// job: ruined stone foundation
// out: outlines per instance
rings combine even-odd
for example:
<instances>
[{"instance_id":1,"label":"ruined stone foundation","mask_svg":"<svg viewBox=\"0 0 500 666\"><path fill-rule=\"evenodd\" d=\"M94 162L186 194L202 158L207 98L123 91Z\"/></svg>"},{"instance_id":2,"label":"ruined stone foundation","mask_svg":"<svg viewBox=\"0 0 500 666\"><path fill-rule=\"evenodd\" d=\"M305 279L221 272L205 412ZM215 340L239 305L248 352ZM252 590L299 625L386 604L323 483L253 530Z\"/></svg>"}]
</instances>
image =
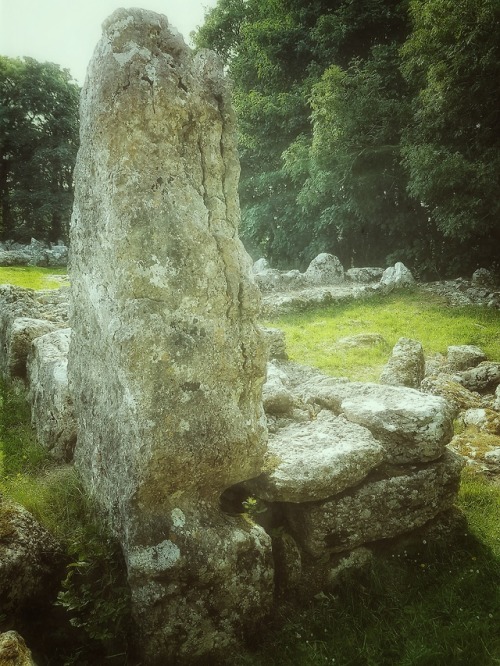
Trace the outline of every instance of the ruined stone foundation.
<instances>
[{"instance_id":1,"label":"ruined stone foundation","mask_svg":"<svg viewBox=\"0 0 500 666\"><path fill-rule=\"evenodd\" d=\"M105 511L124 549L145 664L181 663L201 655L223 652L240 637L243 624L248 628L268 613L274 593L270 538L260 526L219 510L220 496L230 486L260 474L267 438L261 399L266 364L263 340L255 324L260 295L251 278L251 263L238 238L239 208L237 193L239 166L235 145L234 117L221 66L214 53L203 51L195 55L163 16L137 9L119 10L103 23L103 36L90 63L81 103L81 144L75 172L75 203L71 227L72 334L68 369L78 422L78 440L74 460L87 485Z\"/></svg>"}]
</instances>

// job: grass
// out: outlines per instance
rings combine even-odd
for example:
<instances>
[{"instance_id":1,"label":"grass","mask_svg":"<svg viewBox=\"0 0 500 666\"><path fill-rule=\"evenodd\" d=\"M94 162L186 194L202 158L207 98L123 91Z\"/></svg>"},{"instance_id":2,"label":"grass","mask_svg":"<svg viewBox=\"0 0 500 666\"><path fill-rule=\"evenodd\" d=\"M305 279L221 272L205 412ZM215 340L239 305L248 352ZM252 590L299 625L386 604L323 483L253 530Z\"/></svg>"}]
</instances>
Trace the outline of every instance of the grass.
<instances>
[{"instance_id":1,"label":"grass","mask_svg":"<svg viewBox=\"0 0 500 666\"><path fill-rule=\"evenodd\" d=\"M61 282L61 279L54 279L53 276L64 276L68 273L66 268L44 268L32 266L20 266L18 267L0 267L0 284L11 284L16 286L38 290L47 289L56 289L67 283L66 281Z\"/></svg>"},{"instance_id":2,"label":"grass","mask_svg":"<svg viewBox=\"0 0 500 666\"><path fill-rule=\"evenodd\" d=\"M473 344L481 347L490 359L500 359L500 316L498 311L479 307L467 307L453 308L446 307L442 299L422 290L416 290L411 292L399 293L293 314L287 314L265 324L271 326L276 326L285 331L288 351L291 360L315 367L329 374L360 381L376 381L389 357L391 349L400 337L407 337L421 341L426 354L446 352L448 345ZM370 347L347 348L338 344L340 338L361 334L372 333L382 335L384 342Z\"/></svg>"},{"instance_id":3,"label":"grass","mask_svg":"<svg viewBox=\"0 0 500 666\"><path fill-rule=\"evenodd\" d=\"M441 541L423 537L399 545L375 560L370 569L301 608L292 602L271 619L253 649L233 657L230 663L241 666L500 666L500 485L466 469L457 503L468 522L457 523L454 531ZM125 663L102 656L123 652L115 643L115 652L98 651L88 662L89 634L105 643L117 622L123 620L126 603L115 551L103 547L103 536L88 524L91 511L78 480L70 468L56 469L34 441L22 392L3 388L0 400L0 450L3 454L0 490L26 505L48 528L66 543L76 574L65 580L60 601L73 609L73 621L87 630L87 643L75 641L72 663ZM448 344L477 344L494 360L500 360L500 313L480 308L445 308L440 300L418 291L283 317L268 324L284 328L291 358L352 379L375 379L398 337L405 336L419 339L427 352L445 352ZM382 334L387 344L379 349L338 350L335 343L340 337L369 332ZM94 603L105 580L104 608ZM56 653L42 664L66 663ZM113 588L122 589L116 603Z\"/></svg>"},{"instance_id":4,"label":"grass","mask_svg":"<svg viewBox=\"0 0 500 666\"><path fill-rule=\"evenodd\" d=\"M94 663L126 664L127 637L130 632L130 603L124 562L119 546L99 519L94 505L83 489L80 479L72 466L58 466L43 447L36 441L34 431L30 426L29 409L22 384L7 385L0 381L0 493L26 507L62 545L68 562L65 578L61 582L57 603L40 616L14 627L22 633L36 654L36 661L40 666L83 665ZM12 626L4 625L5 619L0 612L0 632Z\"/></svg>"}]
</instances>

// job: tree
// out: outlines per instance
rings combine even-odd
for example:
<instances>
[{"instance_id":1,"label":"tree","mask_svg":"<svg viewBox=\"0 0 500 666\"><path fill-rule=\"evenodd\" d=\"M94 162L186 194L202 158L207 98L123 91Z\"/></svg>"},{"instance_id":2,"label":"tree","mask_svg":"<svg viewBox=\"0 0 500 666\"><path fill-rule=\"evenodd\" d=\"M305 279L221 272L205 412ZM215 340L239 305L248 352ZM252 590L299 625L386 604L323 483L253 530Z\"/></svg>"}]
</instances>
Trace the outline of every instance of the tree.
<instances>
[{"instance_id":1,"label":"tree","mask_svg":"<svg viewBox=\"0 0 500 666\"><path fill-rule=\"evenodd\" d=\"M71 79L69 72L52 63L40 63L31 58L19 59L0 57L0 194L1 204L0 237L4 239L11 238L27 241L31 237L54 241L64 236L72 207L73 192L72 185L72 174L78 146L78 112L79 88Z\"/></svg>"},{"instance_id":2,"label":"tree","mask_svg":"<svg viewBox=\"0 0 500 666\"><path fill-rule=\"evenodd\" d=\"M413 119L403 138L404 163L409 173L409 192L422 206L429 220L434 223L442 236L442 261L451 273L462 272L497 261L500 244L500 90L498 84L500 80L500 2L496 0L411 0L410 7L414 30L402 50L404 61L403 71L413 90Z\"/></svg>"},{"instance_id":3,"label":"tree","mask_svg":"<svg viewBox=\"0 0 500 666\"><path fill-rule=\"evenodd\" d=\"M328 250L343 253L350 260L356 235L353 229L374 227L383 214L367 222L369 192L362 193L369 179L386 202L397 190L387 182L392 176L378 176L380 168L396 171L399 135L392 133L389 141L397 144L392 154L386 148L388 136L368 141L359 134L367 128L374 92L384 97L379 106L390 105L385 111L385 123L394 126L393 110L402 93L394 88L404 84L397 70L399 57L392 45L401 43L409 31L405 3L398 0L327 1L323 0L219 0L197 35L197 45L216 49L225 60L234 83L234 99L240 126L242 233L246 245L254 255L263 254L276 265L305 265L317 252ZM352 102L357 97L358 109L365 107L365 123L347 124L334 141L329 126L340 109L342 96L331 88L338 83ZM398 214L403 212L404 186L397 185ZM391 70L391 82L381 81L384 67ZM344 105L344 120L348 121L351 111ZM394 103L389 104L389 88L394 92ZM348 73L346 77L336 76L340 69ZM349 188L357 191L346 201ZM355 160L354 168L347 174L348 165ZM373 63L364 71L365 59ZM389 227L391 221L388 217L383 223ZM363 234L359 238L367 248Z\"/></svg>"}]
</instances>

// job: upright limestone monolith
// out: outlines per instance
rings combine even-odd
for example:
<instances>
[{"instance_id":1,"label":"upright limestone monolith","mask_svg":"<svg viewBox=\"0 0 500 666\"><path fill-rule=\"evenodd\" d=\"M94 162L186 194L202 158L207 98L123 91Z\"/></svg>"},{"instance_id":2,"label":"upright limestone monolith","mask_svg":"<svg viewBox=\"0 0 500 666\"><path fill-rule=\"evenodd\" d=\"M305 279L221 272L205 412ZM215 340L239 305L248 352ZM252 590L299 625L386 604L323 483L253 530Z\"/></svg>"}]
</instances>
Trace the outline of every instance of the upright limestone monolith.
<instances>
[{"instance_id":1,"label":"upright limestone monolith","mask_svg":"<svg viewBox=\"0 0 500 666\"><path fill-rule=\"evenodd\" d=\"M262 528L240 518L224 514L219 507L220 494L231 485L259 475L267 439L260 394L265 373L265 348L256 324L260 296L251 276L251 262L238 239L239 207L237 192L239 164L235 146L235 129L228 88L218 58L207 50L194 54L164 16L137 9L119 10L104 22L103 33L90 64L81 102L81 143L75 174L75 203L71 229L72 337L68 370L78 418L78 442L74 460L87 485L105 511L124 549L145 664L181 663L229 648L243 630L266 614L272 602L273 584L270 539Z\"/></svg>"}]
</instances>

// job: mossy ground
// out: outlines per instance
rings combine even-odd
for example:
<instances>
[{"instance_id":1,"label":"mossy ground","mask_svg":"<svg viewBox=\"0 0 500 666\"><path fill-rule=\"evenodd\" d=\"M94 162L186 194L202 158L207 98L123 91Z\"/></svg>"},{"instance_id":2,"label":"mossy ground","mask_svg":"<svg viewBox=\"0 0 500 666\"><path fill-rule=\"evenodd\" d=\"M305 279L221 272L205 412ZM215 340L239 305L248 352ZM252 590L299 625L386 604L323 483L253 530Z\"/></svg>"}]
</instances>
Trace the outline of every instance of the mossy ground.
<instances>
[{"instance_id":1,"label":"mossy ground","mask_svg":"<svg viewBox=\"0 0 500 666\"><path fill-rule=\"evenodd\" d=\"M37 290L46 289L55 289L68 282L62 278L67 274L67 268L45 268L30 266L20 266L18 267L0 267L0 284L12 284L18 286Z\"/></svg>"}]
</instances>

